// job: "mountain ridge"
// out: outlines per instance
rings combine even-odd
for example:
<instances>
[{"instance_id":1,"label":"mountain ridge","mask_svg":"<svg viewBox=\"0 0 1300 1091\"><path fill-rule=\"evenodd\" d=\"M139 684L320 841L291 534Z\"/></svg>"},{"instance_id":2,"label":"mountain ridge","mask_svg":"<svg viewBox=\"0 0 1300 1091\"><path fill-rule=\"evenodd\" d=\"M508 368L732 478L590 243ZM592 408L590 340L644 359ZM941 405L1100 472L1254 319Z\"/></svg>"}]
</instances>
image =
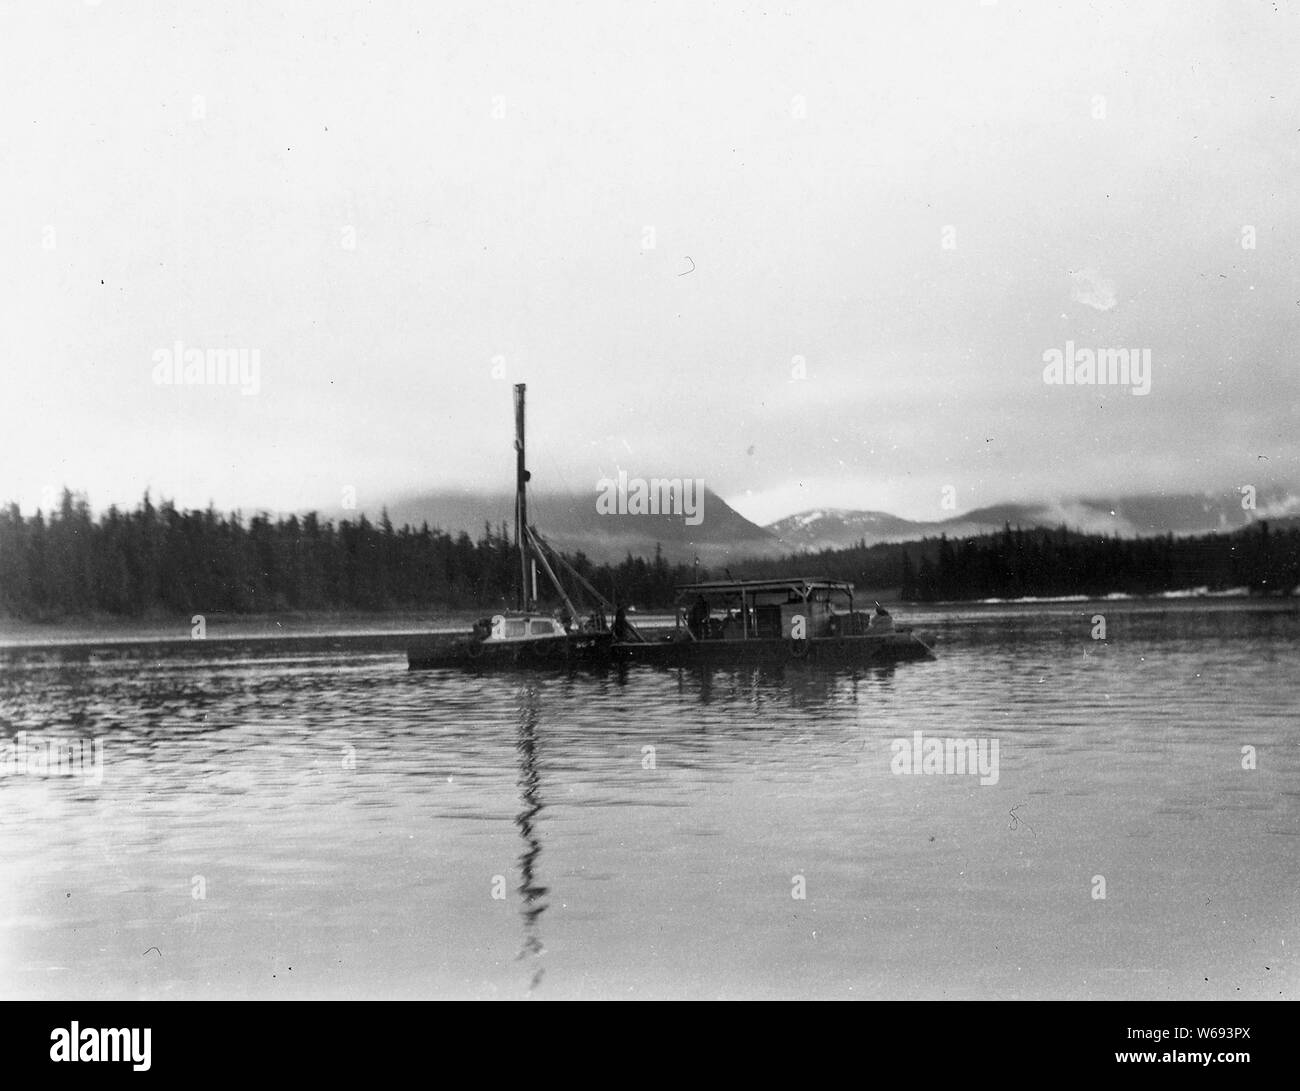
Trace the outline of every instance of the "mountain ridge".
<instances>
[{"instance_id":1,"label":"mountain ridge","mask_svg":"<svg viewBox=\"0 0 1300 1091\"><path fill-rule=\"evenodd\" d=\"M1255 508L1243 507L1244 496L1204 494L1141 494L1117 499L1085 498L1065 502L1005 503L992 505L932 521L910 520L879 511L837 508L810 509L768 524L767 529L794 552L851 547L865 539L868 545L880 542L898 542L945 534L956 539L1000 530L1008 524L1025 528L1065 526L1083 533L1117 533L1126 538L1168 534L1183 535L1233 531L1264 520L1288 520L1300 515L1300 496L1278 490L1255 498Z\"/></svg>"},{"instance_id":2,"label":"mountain ridge","mask_svg":"<svg viewBox=\"0 0 1300 1091\"><path fill-rule=\"evenodd\" d=\"M557 492L530 492L530 521L558 548L571 553L582 552L595 561L618 561L629 555L650 557L658 547L669 562L716 564L855 546L864 539L868 545L936 537L962 538L998 531L1008 524L1024 528L1065 526L1082 533L1116 533L1124 537L1230 532L1264 520L1286 520L1300 516L1300 496L1280 489L1258 496L1254 510L1242 506L1243 496L1202 494L1141 494L1114 499L1096 497L1063 501L999 503L929 521L907 519L882 511L828 507L807 509L762 526L745 518L714 492L704 491L699 525L691 526L681 514L636 515L600 514L594 496L578 497ZM429 525L454 534L464 531L477 538L485 525L513 524L514 494L453 488L406 494L379 508L365 508L368 517L377 519L385 506L394 524Z\"/></svg>"},{"instance_id":3,"label":"mountain ridge","mask_svg":"<svg viewBox=\"0 0 1300 1091\"><path fill-rule=\"evenodd\" d=\"M568 553L582 552L595 561L620 561L627 555L651 557L657 545L670 563L692 563L697 556L702 564L713 565L736 559L779 552L779 544L769 531L744 518L716 494L705 489L698 510L702 517L695 526L682 514L601 514L593 496L581 497L555 492L529 492L529 520L548 542ZM476 537L485 525L514 524L514 493L446 489L407 495L386 504L389 517L396 526L406 522L418 527L423 521L451 533L467 532ZM379 513L367 509L367 515L374 519Z\"/></svg>"}]
</instances>

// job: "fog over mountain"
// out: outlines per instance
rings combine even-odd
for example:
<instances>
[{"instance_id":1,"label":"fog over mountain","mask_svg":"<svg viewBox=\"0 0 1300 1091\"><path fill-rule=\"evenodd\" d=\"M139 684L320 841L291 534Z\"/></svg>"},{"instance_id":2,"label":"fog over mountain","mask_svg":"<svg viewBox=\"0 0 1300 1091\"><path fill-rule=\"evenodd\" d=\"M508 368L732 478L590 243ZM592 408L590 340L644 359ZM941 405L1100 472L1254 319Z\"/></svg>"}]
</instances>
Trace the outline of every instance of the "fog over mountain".
<instances>
[{"instance_id":1,"label":"fog over mountain","mask_svg":"<svg viewBox=\"0 0 1300 1091\"><path fill-rule=\"evenodd\" d=\"M980 508L938 521L909 521L882 512L830 509L803 512L772 523L766 528L790 551L815 550L886 541L904 541L942 534L955 538L1001 530L1006 524L1027 528L1064 526L1086 533L1118 534L1127 537L1172 534L1181 535L1231 531L1262 519L1287 520L1300 514L1300 495L1280 490L1254 496L1254 508L1244 507L1247 495L1142 495L1111 499L1094 498L1036 504L1014 503Z\"/></svg>"},{"instance_id":2,"label":"fog over mountain","mask_svg":"<svg viewBox=\"0 0 1300 1091\"><path fill-rule=\"evenodd\" d=\"M735 559L841 548L859 543L901 542L944 534L955 539L1000 530L1007 524L1024 528L1067 526L1080 532L1144 536L1172 533L1179 535L1231 531L1261 519L1283 520L1300 516L1300 494L1280 490L1256 495L1254 509L1243 507L1244 495L1140 495L1109 500L1096 498L1059 502L998 504L934 521L908 520L885 512L844 509L819 509L792 515L762 527L744 518L717 495L706 489L702 506L703 520L694 527L681 515L602 515L596 510L595 493L585 496L557 493L530 494L530 520L558 549L583 552L595 560L620 560L629 553L650 557L658 544L668 560L717 565ZM444 489L400 497L386 506L395 525L427 523L454 533L463 530L478 538L485 523L513 525L513 494ZM365 508L368 518L379 519L383 508Z\"/></svg>"}]
</instances>

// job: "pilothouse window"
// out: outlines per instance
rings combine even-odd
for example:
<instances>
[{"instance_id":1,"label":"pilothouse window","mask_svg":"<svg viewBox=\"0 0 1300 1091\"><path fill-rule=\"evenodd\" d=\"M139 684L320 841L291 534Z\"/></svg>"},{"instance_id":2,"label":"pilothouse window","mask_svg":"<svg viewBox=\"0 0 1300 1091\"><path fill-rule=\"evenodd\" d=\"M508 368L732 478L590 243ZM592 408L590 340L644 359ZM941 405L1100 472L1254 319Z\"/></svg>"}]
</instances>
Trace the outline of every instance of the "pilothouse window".
<instances>
[{"instance_id":1,"label":"pilothouse window","mask_svg":"<svg viewBox=\"0 0 1300 1091\"><path fill-rule=\"evenodd\" d=\"M548 620L535 620L531 622L531 635L536 636L545 636L554 635L554 629L552 623Z\"/></svg>"},{"instance_id":2,"label":"pilothouse window","mask_svg":"<svg viewBox=\"0 0 1300 1091\"><path fill-rule=\"evenodd\" d=\"M507 637L521 637L525 635L525 621L522 619L506 619L504 635Z\"/></svg>"}]
</instances>

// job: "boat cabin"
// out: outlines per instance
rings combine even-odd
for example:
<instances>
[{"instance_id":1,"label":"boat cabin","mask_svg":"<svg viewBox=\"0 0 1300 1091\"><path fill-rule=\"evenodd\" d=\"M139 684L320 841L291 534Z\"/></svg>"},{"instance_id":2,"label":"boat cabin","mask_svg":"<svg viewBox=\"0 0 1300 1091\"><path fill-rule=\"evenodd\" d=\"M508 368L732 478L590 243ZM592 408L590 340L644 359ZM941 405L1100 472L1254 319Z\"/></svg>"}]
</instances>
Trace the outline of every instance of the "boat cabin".
<instances>
[{"instance_id":1,"label":"boat cabin","mask_svg":"<svg viewBox=\"0 0 1300 1091\"><path fill-rule=\"evenodd\" d=\"M560 621L549 616L527 613L515 614L499 614L481 620L474 625L474 635L485 642L498 643L508 643L566 636L566 630Z\"/></svg>"},{"instance_id":2,"label":"boat cabin","mask_svg":"<svg viewBox=\"0 0 1300 1091\"><path fill-rule=\"evenodd\" d=\"M677 626L686 628L692 638L699 640L725 640L813 638L833 636L847 629L846 621L853 616L853 583L817 578L795 578L780 580L748 580L714 581L678 586Z\"/></svg>"}]
</instances>

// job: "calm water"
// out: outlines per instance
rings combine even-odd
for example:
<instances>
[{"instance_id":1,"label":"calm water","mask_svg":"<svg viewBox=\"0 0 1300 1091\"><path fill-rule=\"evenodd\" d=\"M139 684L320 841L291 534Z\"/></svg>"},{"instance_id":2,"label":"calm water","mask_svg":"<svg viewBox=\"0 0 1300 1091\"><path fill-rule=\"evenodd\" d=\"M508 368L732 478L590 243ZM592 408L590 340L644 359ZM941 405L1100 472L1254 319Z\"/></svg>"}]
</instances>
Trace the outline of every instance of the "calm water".
<instances>
[{"instance_id":1,"label":"calm water","mask_svg":"<svg viewBox=\"0 0 1300 1091\"><path fill-rule=\"evenodd\" d=\"M633 670L571 676L410 673L391 635L307 643L196 643L0 650L0 744L79 740L100 743L102 779L20 769L0 778L0 989L6 997L1076 997L1293 997L1300 982L1300 620L1294 603L1066 604L913 611L908 618L938 637L938 661L871 672ZM892 773L892 740L923 736L998 740L998 778ZM1092 639L1094 614L1106 616L1107 641ZM1257 769L1243 769L1242 747L1254 746Z\"/></svg>"}]
</instances>

